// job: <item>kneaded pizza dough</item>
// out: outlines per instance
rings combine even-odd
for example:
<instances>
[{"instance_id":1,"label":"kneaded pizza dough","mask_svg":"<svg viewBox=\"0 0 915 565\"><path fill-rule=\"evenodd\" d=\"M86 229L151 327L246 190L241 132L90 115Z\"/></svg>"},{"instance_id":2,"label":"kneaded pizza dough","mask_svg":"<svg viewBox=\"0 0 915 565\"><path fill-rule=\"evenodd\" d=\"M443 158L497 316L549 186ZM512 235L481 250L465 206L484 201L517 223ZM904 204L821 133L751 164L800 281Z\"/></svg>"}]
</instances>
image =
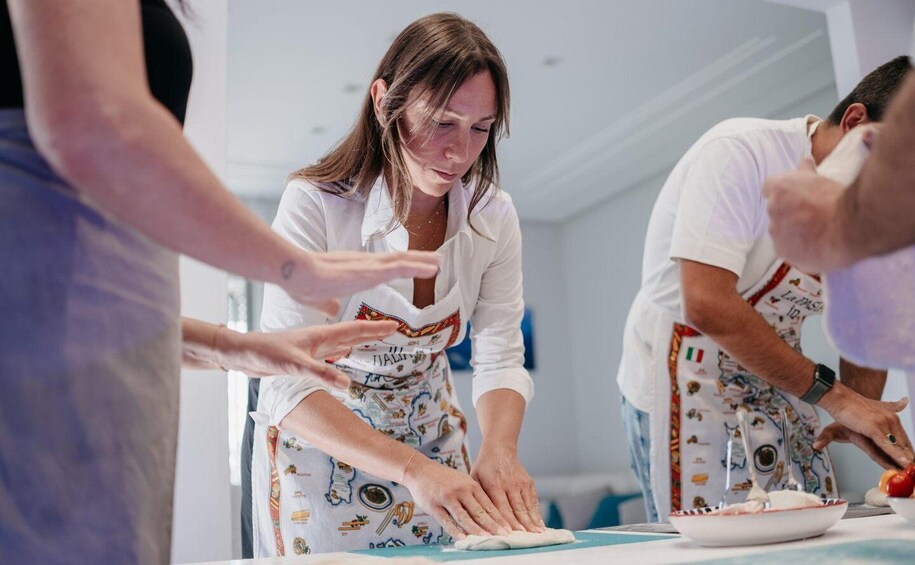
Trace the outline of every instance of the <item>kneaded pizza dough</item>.
<instances>
[{"instance_id":1,"label":"kneaded pizza dough","mask_svg":"<svg viewBox=\"0 0 915 565\"><path fill-rule=\"evenodd\" d=\"M789 490L781 490L768 493L770 504L769 510L778 510L800 508L823 505L823 501L817 496L813 494ZM764 504L758 500L752 500L742 503L734 504L727 506L722 509L716 509L711 513L722 515L751 514L760 513L765 511Z\"/></svg>"},{"instance_id":2,"label":"kneaded pizza dough","mask_svg":"<svg viewBox=\"0 0 915 565\"><path fill-rule=\"evenodd\" d=\"M712 514L723 515L753 514L762 512L764 508L764 504L758 500L750 500L750 501L728 505L720 509L716 509L711 512Z\"/></svg>"},{"instance_id":3,"label":"kneaded pizza dough","mask_svg":"<svg viewBox=\"0 0 915 565\"><path fill-rule=\"evenodd\" d=\"M823 502L820 497L811 493L800 492L791 490L781 490L768 493L770 504L770 509L787 509L808 507L815 506L822 506Z\"/></svg>"},{"instance_id":4,"label":"kneaded pizza dough","mask_svg":"<svg viewBox=\"0 0 915 565\"><path fill-rule=\"evenodd\" d=\"M873 487L865 493L864 503L867 505L877 507L888 507L887 495L877 487Z\"/></svg>"},{"instance_id":5,"label":"kneaded pizza dough","mask_svg":"<svg viewBox=\"0 0 915 565\"><path fill-rule=\"evenodd\" d=\"M521 531L514 531L508 536L483 536L471 535L455 542L455 548L459 550L481 551L490 550L523 549L571 543L576 539L571 531L563 529L547 529L541 533Z\"/></svg>"}]
</instances>

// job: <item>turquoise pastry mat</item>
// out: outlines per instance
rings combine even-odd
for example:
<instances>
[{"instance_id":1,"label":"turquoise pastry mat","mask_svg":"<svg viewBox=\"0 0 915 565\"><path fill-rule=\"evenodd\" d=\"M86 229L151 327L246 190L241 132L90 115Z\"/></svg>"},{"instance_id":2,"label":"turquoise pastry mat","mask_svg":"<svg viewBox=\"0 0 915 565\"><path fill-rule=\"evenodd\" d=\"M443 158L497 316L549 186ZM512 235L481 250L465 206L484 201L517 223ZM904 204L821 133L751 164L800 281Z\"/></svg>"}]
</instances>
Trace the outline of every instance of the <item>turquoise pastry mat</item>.
<instances>
[{"instance_id":1,"label":"turquoise pastry mat","mask_svg":"<svg viewBox=\"0 0 915 565\"><path fill-rule=\"evenodd\" d=\"M705 562L709 564L726 565L760 565L765 564L818 565L826 564L833 565L858 565L862 564L875 565L911 565L915 560L915 541L905 540L886 539L882 540L870 540L844 543L833 545L773 551Z\"/></svg>"},{"instance_id":2,"label":"turquoise pastry mat","mask_svg":"<svg viewBox=\"0 0 915 565\"><path fill-rule=\"evenodd\" d=\"M438 562L491 558L574 550L592 547L606 546L655 541L673 538L679 536L647 534L627 534L611 532L593 532L581 531L575 532L576 542L568 544L526 549L486 551L458 551L449 546L431 545L416 545L354 551L350 553L369 555L375 557L394 558L423 557Z\"/></svg>"}]
</instances>

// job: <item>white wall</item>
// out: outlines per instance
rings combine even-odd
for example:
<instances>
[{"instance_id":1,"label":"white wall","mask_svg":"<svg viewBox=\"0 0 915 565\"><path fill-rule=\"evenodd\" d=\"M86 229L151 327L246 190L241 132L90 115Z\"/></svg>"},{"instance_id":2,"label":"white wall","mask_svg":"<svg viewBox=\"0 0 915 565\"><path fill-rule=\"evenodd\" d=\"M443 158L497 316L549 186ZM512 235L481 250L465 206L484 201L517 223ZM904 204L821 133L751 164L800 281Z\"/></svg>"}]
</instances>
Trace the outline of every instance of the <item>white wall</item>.
<instances>
[{"instance_id":1,"label":"white wall","mask_svg":"<svg viewBox=\"0 0 915 565\"><path fill-rule=\"evenodd\" d=\"M915 20L915 2L908 0L845 0L827 8L826 13L838 93L841 98L847 95L861 78L881 64L899 55L909 54L912 46L913 18Z\"/></svg>"},{"instance_id":2,"label":"white wall","mask_svg":"<svg viewBox=\"0 0 915 565\"><path fill-rule=\"evenodd\" d=\"M227 387L225 374L217 371L198 371L182 374L172 549L172 561L177 563L231 559L233 555L232 529L239 520L231 511L229 483L227 420ZM217 174L224 179L226 168L226 56L227 4L220 0L193 0L193 20L184 24L192 46L195 70L185 130L193 145ZM227 295L226 274L183 258L181 264L182 313L186 315L214 322L226 321Z\"/></svg>"},{"instance_id":3,"label":"white wall","mask_svg":"<svg viewBox=\"0 0 915 565\"><path fill-rule=\"evenodd\" d=\"M580 470L625 472L629 466L628 448L620 419L620 396L614 381L620 357L623 327L630 304L639 287L645 231L652 206L664 179L657 178L627 192L562 226L562 261L567 281L570 349L568 354L575 383L575 402L576 426L574 436L580 456Z\"/></svg>"},{"instance_id":4,"label":"white wall","mask_svg":"<svg viewBox=\"0 0 915 565\"><path fill-rule=\"evenodd\" d=\"M911 0L764 0L772 3L785 5L825 14L827 22L838 97L841 98L848 94L862 77L881 64L899 55L909 54L912 43L913 19L915 19L915 3Z\"/></svg>"}]
</instances>

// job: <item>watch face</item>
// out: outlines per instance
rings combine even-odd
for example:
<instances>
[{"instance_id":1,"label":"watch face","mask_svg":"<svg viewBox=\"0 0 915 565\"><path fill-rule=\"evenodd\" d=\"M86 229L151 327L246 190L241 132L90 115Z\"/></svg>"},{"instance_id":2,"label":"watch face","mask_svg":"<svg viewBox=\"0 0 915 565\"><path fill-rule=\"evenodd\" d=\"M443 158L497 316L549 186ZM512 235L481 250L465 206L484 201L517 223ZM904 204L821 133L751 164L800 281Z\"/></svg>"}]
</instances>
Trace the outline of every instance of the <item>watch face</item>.
<instances>
[{"instance_id":1,"label":"watch face","mask_svg":"<svg viewBox=\"0 0 915 565\"><path fill-rule=\"evenodd\" d=\"M818 364L816 368L816 372L815 374L816 380L824 383L828 386L832 386L835 380L835 372L827 366L822 364Z\"/></svg>"}]
</instances>

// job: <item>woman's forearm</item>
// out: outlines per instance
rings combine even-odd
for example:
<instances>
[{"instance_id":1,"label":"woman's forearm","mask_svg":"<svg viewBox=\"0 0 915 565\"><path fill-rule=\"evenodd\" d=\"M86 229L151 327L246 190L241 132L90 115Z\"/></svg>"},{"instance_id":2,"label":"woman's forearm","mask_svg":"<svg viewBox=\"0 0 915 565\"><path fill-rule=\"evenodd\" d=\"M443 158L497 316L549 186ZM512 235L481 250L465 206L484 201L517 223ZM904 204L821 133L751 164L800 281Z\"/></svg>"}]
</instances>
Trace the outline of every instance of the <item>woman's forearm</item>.
<instances>
[{"instance_id":1,"label":"woman's forearm","mask_svg":"<svg viewBox=\"0 0 915 565\"><path fill-rule=\"evenodd\" d=\"M526 407L525 399L518 393L509 389L496 389L483 394L477 402L476 409L483 437L481 451L487 448L498 448L516 451L521 428Z\"/></svg>"},{"instance_id":2,"label":"woman's forearm","mask_svg":"<svg viewBox=\"0 0 915 565\"><path fill-rule=\"evenodd\" d=\"M417 463L424 458L418 451L385 435L368 425L340 402L324 391L318 391L308 396L282 420L281 427L301 437L325 453L367 473L381 478L399 483L403 482L406 467L415 458Z\"/></svg>"},{"instance_id":3,"label":"woman's forearm","mask_svg":"<svg viewBox=\"0 0 915 565\"><path fill-rule=\"evenodd\" d=\"M231 335L236 333L222 325L218 325L194 319L181 317L182 333L182 369L216 369L227 370L232 368L225 365L224 357L220 354Z\"/></svg>"}]
</instances>

